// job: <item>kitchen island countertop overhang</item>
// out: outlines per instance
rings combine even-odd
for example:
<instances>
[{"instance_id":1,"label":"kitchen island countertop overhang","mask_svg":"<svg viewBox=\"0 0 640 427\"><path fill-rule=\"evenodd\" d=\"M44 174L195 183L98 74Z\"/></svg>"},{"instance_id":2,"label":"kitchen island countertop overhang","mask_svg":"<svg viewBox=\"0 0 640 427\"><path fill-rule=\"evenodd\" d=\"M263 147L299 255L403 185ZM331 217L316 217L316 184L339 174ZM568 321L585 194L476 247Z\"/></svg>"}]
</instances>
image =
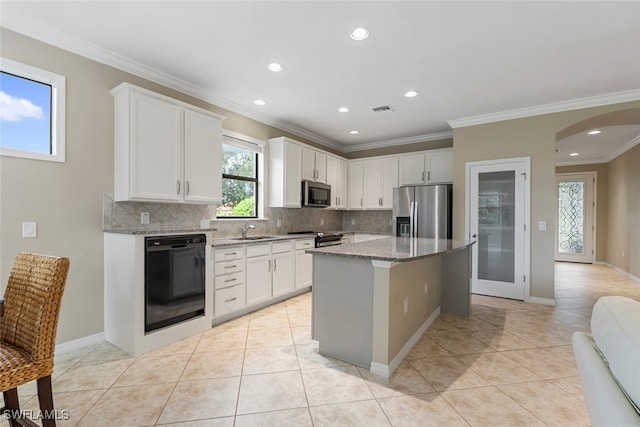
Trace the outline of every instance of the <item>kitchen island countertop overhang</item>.
<instances>
[{"instance_id":1,"label":"kitchen island countertop overhang","mask_svg":"<svg viewBox=\"0 0 640 427\"><path fill-rule=\"evenodd\" d=\"M374 374L389 377L400 364L441 311L466 316L470 314L471 247L476 241L418 238L392 237L384 239L306 250L313 255L312 337L319 342L319 352L368 369Z\"/></svg>"}]
</instances>

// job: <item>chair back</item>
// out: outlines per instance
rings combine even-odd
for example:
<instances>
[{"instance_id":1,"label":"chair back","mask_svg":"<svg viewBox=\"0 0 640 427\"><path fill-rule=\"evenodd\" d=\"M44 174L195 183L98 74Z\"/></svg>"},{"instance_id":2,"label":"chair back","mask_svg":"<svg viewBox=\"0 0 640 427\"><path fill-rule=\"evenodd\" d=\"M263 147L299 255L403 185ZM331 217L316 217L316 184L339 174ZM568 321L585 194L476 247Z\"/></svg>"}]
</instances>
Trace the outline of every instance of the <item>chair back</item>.
<instances>
[{"instance_id":1,"label":"chair back","mask_svg":"<svg viewBox=\"0 0 640 427\"><path fill-rule=\"evenodd\" d=\"M0 319L0 342L14 346L26 352L34 362L38 362L53 358L61 301L69 268L69 259L67 258L29 253L20 253L16 258L11 270L4 297L5 301L4 314Z\"/></svg>"}]
</instances>

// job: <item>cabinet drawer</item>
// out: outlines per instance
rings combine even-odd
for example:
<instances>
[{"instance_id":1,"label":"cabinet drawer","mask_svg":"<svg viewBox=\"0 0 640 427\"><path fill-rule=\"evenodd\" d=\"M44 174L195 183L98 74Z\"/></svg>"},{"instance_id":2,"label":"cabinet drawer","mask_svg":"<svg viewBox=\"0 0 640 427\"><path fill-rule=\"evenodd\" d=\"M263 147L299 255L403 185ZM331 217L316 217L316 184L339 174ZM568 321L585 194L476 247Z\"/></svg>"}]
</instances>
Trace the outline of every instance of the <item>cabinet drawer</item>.
<instances>
[{"instance_id":1,"label":"cabinet drawer","mask_svg":"<svg viewBox=\"0 0 640 427\"><path fill-rule=\"evenodd\" d=\"M308 239L310 240L297 240L296 243L296 250L314 248L315 246L314 240Z\"/></svg>"},{"instance_id":2,"label":"cabinet drawer","mask_svg":"<svg viewBox=\"0 0 640 427\"><path fill-rule=\"evenodd\" d=\"M292 247L293 247L292 242L293 241L289 241L285 242L273 243L272 249L272 253L279 253L291 251Z\"/></svg>"},{"instance_id":3,"label":"cabinet drawer","mask_svg":"<svg viewBox=\"0 0 640 427\"><path fill-rule=\"evenodd\" d=\"M220 316L241 309L245 307L245 285L238 285L235 286L215 291L215 317Z\"/></svg>"},{"instance_id":4,"label":"cabinet drawer","mask_svg":"<svg viewBox=\"0 0 640 427\"><path fill-rule=\"evenodd\" d=\"M214 268L216 276L233 273L242 272L244 271L244 264L245 262L243 258L238 260L224 261L220 262L216 262Z\"/></svg>"},{"instance_id":5,"label":"cabinet drawer","mask_svg":"<svg viewBox=\"0 0 640 427\"><path fill-rule=\"evenodd\" d=\"M217 276L215 278L215 289L217 290L237 285L244 284L244 272L241 271L236 273Z\"/></svg>"},{"instance_id":6,"label":"cabinet drawer","mask_svg":"<svg viewBox=\"0 0 640 427\"><path fill-rule=\"evenodd\" d=\"M214 261L216 262L230 260L239 259L244 256L244 248L242 245L237 247L232 247L217 249L215 251L215 256Z\"/></svg>"},{"instance_id":7,"label":"cabinet drawer","mask_svg":"<svg viewBox=\"0 0 640 427\"><path fill-rule=\"evenodd\" d=\"M251 245L247 246L247 257L252 257L259 256L268 255L271 253L271 249L269 244L263 244L259 245Z\"/></svg>"}]
</instances>

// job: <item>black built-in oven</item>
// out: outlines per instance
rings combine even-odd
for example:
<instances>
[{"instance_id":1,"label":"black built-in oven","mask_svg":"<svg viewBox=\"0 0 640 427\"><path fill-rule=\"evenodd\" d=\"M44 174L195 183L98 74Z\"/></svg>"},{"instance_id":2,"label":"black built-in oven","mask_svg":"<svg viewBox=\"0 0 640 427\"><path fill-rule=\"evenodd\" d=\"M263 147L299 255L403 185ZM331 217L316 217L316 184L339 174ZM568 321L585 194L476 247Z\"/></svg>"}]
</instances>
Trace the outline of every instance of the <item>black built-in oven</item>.
<instances>
[{"instance_id":1,"label":"black built-in oven","mask_svg":"<svg viewBox=\"0 0 640 427\"><path fill-rule=\"evenodd\" d=\"M146 249L145 256L145 332L149 332L196 317L204 316L205 308L205 256L206 234L194 234L153 237L146 237L145 242Z\"/></svg>"}]
</instances>

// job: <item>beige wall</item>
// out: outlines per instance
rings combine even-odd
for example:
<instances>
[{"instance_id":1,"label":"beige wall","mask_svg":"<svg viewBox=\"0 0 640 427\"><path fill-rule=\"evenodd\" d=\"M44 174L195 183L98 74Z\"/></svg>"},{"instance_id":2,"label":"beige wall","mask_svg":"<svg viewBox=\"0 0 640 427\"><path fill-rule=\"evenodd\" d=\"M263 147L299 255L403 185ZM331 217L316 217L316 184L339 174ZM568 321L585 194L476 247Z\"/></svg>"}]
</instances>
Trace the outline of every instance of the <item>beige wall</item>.
<instances>
[{"instance_id":1,"label":"beige wall","mask_svg":"<svg viewBox=\"0 0 640 427\"><path fill-rule=\"evenodd\" d=\"M554 238L555 216L554 183L555 169L554 165L556 133L572 124L593 116L616 110L637 107L640 102L625 103L511 120L495 123L471 126L454 129L453 147L454 157L454 219L454 238L464 238L465 226L464 222L466 205L465 196L465 163L473 161L530 156L531 160L531 226L543 220L548 222L548 231L538 231L536 227L531 227L530 284L531 297L554 299ZM610 210L608 219L613 220Z\"/></svg>"},{"instance_id":2,"label":"beige wall","mask_svg":"<svg viewBox=\"0 0 640 427\"><path fill-rule=\"evenodd\" d=\"M635 276L640 278L640 144L613 160L609 162L608 201L608 225L607 229L608 239L606 261L611 264Z\"/></svg>"},{"instance_id":3,"label":"beige wall","mask_svg":"<svg viewBox=\"0 0 640 427\"><path fill-rule=\"evenodd\" d=\"M608 175L609 165L605 163L594 164L563 166L558 166L554 169L556 173L569 173L592 172L596 172L597 176L596 193L597 200L596 219L596 262L606 262L607 258L607 253L608 219Z\"/></svg>"},{"instance_id":4,"label":"beige wall","mask_svg":"<svg viewBox=\"0 0 640 427\"><path fill-rule=\"evenodd\" d=\"M66 164L6 157L0 157L0 294L2 294L15 256L19 251L31 251L68 256L71 260L71 267L62 306L57 342L65 342L103 332L103 254L102 207L103 193L113 193L113 99L108 90L125 81L183 100L226 116L223 126L227 129L261 139L266 139L283 135L313 145L308 141L245 117L132 75L1 28L0 33L0 49L2 56L66 76ZM26 239L21 237L21 225L22 221L37 221L39 237Z\"/></svg>"}]
</instances>

